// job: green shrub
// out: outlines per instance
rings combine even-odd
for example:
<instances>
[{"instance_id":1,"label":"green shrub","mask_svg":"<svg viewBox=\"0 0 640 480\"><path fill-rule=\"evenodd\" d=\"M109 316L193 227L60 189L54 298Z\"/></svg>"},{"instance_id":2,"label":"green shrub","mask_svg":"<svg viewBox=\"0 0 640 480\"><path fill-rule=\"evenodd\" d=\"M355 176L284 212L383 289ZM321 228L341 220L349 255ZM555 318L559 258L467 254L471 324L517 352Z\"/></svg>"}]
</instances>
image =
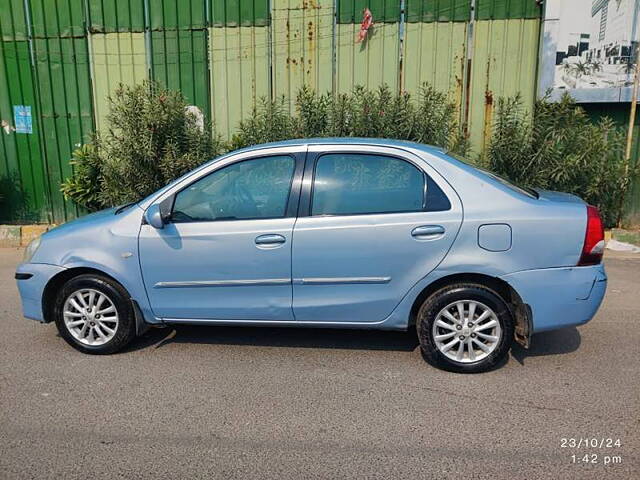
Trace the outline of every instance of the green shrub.
<instances>
[{"instance_id":1,"label":"green shrub","mask_svg":"<svg viewBox=\"0 0 640 480\"><path fill-rule=\"evenodd\" d=\"M199 127L194 116L185 110L186 102L180 93L164 89L151 81L132 87L119 87L111 99L107 131L94 136L94 141L73 152L74 175L64 182L61 188L66 197L91 210L137 200L153 192L203 162L227 150L268 142L296 138L338 136L394 138L432 144L463 155L469 150L468 142L457 121L458 111L447 95L424 83L415 97L407 93L394 93L386 85L372 91L358 86L349 94L319 94L304 86L298 93L293 116L283 96L275 101L261 100L250 117L242 121L229 146L212 135L210 126ZM487 168L522 185L572 192L600 208L607 225L612 225L620 215L623 197L637 168L625 175L624 133L607 118L593 125L582 109L566 96L559 102L552 103L545 98L537 102L531 115L525 110L519 97L498 100L491 141L479 161Z\"/></svg>"},{"instance_id":2,"label":"green shrub","mask_svg":"<svg viewBox=\"0 0 640 480\"><path fill-rule=\"evenodd\" d=\"M110 111L107 117L108 127L105 132L97 134L92 142L74 153L74 175L62 184L61 191L69 198L91 210L138 200L152 193L179 176L221 152L223 144L211 135L211 127L200 128L194 115L185 110L187 104L181 93L162 88L153 82L146 81L133 87L120 86L109 100Z\"/></svg>"},{"instance_id":3,"label":"green shrub","mask_svg":"<svg viewBox=\"0 0 640 480\"><path fill-rule=\"evenodd\" d=\"M531 114L527 113L519 97L499 99L490 143L481 161L486 168L506 177L520 185L569 192L579 196L589 203L598 206L606 226L613 226L621 215L622 201L634 172L625 175L624 147L625 143L625 132L606 117L596 124L591 122L585 112L566 94L559 102L550 102L546 97L537 101Z\"/></svg>"},{"instance_id":4,"label":"green shrub","mask_svg":"<svg viewBox=\"0 0 640 480\"><path fill-rule=\"evenodd\" d=\"M94 144L88 143L73 151L71 163L74 172L72 177L68 178L61 186L61 190L65 197L73 199L75 202L91 211L101 208L104 204L101 191L102 175L102 161L98 154Z\"/></svg>"},{"instance_id":5,"label":"green shrub","mask_svg":"<svg viewBox=\"0 0 640 480\"><path fill-rule=\"evenodd\" d=\"M238 133L233 136L231 144L232 149L236 149L257 144L297 138L298 134L298 129L296 123L296 119L291 116L288 111L284 96L279 99L272 101L262 98L253 110L250 118L242 121L238 128Z\"/></svg>"},{"instance_id":6,"label":"green shrub","mask_svg":"<svg viewBox=\"0 0 640 480\"><path fill-rule=\"evenodd\" d=\"M298 93L295 104L295 114L291 115L284 97L273 101L261 99L250 117L241 122L228 146L210 134L210 128L199 129L195 117L185 111L186 103L180 93L164 89L151 81L132 87L120 86L109 100L110 112L107 117L108 127L106 131L95 135L93 141L73 153L74 174L63 183L61 189L65 196L90 210L137 200L153 192L201 163L225 151L262 143L298 138L341 136L405 139L441 146L463 154L468 147L456 121L456 109L446 95L424 84L415 100L409 93L394 93L385 85L373 91L358 86L349 94L319 94L304 86Z\"/></svg>"},{"instance_id":7,"label":"green shrub","mask_svg":"<svg viewBox=\"0 0 640 480\"><path fill-rule=\"evenodd\" d=\"M456 107L446 95L425 84L421 88L415 100L409 93L393 93L386 84L373 91L357 85L350 94L318 94L305 86L297 94L294 115L290 115L284 98L274 101L262 100L249 119L240 123L238 134L233 136L232 147L237 148L260 143L295 138L326 137L358 137L404 139L441 146L459 153L466 153L467 141L458 128Z\"/></svg>"}]
</instances>

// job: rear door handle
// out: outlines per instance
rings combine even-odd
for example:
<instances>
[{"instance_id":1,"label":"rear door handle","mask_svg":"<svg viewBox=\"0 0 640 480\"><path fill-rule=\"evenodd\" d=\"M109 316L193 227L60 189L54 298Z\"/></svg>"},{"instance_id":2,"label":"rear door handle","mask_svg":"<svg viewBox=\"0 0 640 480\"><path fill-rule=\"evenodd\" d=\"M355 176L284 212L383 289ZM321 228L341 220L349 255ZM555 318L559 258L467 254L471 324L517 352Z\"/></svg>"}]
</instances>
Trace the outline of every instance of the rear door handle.
<instances>
[{"instance_id":1,"label":"rear door handle","mask_svg":"<svg viewBox=\"0 0 640 480\"><path fill-rule=\"evenodd\" d=\"M256 237L255 241L256 245L269 246L274 246L282 244L286 242L286 238L284 236L277 234L267 234Z\"/></svg>"},{"instance_id":2,"label":"rear door handle","mask_svg":"<svg viewBox=\"0 0 640 480\"><path fill-rule=\"evenodd\" d=\"M445 231L444 227L439 225L425 225L417 227L412 230L411 234L414 238L421 239L426 239L438 237L444 235Z\"/></svg>"}]
</instances>

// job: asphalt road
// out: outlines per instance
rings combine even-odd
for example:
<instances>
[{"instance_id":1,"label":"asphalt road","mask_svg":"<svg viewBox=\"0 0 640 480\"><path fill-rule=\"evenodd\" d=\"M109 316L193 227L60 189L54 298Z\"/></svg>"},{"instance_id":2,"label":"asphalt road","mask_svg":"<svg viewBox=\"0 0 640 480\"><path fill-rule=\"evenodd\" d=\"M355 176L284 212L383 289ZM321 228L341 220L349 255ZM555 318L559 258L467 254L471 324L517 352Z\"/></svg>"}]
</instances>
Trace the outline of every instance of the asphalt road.
<instances>
[{"instance_id":1,"label":"asphalt road","mask_svg":"<svg viewBox=\"0 0 640 480\"><path fill-rule=\"evenodd\" d=\"M508 361L494 372L477 375L457 375L436 370L423 362L413 334L303 329L186 327L151 331L126 352L108 357L85 356L68 347L53 327L22 319L13 273L22 252L0 248L0 478L190 478L500 478L640 478L640 256L609 255L606 262L610 280L606 300L595 320L583 327L534 336L532 350L514 349ZM561 448L562 439L620 439L620 447L600 447ZM573 464L572 454L579 460L596 458L597 464Z\"/></svg>"}]
</instances>

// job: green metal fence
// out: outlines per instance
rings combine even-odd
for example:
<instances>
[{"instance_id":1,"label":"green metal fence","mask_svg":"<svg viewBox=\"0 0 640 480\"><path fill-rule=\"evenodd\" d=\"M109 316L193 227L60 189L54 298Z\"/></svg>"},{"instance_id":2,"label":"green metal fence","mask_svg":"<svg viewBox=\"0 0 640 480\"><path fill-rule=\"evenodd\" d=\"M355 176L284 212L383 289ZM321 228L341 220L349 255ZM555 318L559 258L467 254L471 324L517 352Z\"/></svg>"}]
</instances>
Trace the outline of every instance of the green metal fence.
<instances>
[{"instance_id":1,"label":"green metal fence","mask_svg":"<svg viewBox=\"0 0 640 480\"><path fill-rule=\"evenodd\" d=\"M0 0L0 119L7 123L10 133L0 133L0 221L62 222L82 213L60 195L60 182L71 173L71 151L106 126L108 98L120 84L133 85L148 77L183 93L189 103L198 106L223 137L230 138L241 120L249 116L260 98L285 98L292 110L295 93L305 84L321 92L346 92L360 84L373 89L385 83L395 90L416 92L425 81L450 94L476 152L484 147L492 119L494 98L519 92L529 105L534 101L541 9L535 0L297 0ZM31 133L13 132L15 106L31 114ZM364 43L355 42L365 7L373 13L374 23ZM510 68L516 58L519 68Z\"/></svg>"}]
</instances>

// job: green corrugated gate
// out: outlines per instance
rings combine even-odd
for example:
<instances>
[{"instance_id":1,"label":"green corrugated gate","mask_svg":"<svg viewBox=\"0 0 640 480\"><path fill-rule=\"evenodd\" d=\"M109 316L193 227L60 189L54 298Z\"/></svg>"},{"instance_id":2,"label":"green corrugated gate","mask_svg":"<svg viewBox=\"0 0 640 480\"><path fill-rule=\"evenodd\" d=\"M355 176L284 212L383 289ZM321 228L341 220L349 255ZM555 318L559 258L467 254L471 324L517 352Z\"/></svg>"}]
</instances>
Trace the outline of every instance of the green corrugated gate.
<instances>
[{"instance_id":1,"label":"green corrugated gate","mask_svg":"<svg viewBox=\"0 0 640 480\"><path fill-rule=\"evenodd\" d=\"M21 134L10 134L0 131L0 153L3 158L0 162L0 218L8 220L20 220L36 222L48 220L46 214L50 209L48 203L48 183L45 176L45 168L38 138L39 127L36 123L33 135ZM31 68L29 46L26 41L6 41L0 43L0 98L0 119L5 122L13 117L13 105L31 106L32 116L38 118L35 85Z\"/></svg>"},{"instance_id":2,"label":"green corrugated gate","mask_svg":"<svg viewBox=\"0 0 640 480\"><path fill-rule=\"evenodd\" d=\"M425 81L451 96L476 153L484 147L493 117L493 105L497 97L519 93L529 106L535 101L535 75L539 40L541 8L536 0L474 0L448 0L0 0L0 117L10 129L14 126L13 106L31 106L32 133L2 133L0 143L0 185L4 199L0 200L0 221L63 221L81 213L59 193L60 182L71 173L70 152L96 131L105 129L109 97L120 84L133 85L148 77L182 93L190 104L198 106L223 137L229 139L242 119L249 116L259 100L284 97L292 111L295 94L304 84L319 91L346 92L360 84L373 89L387 83L394 90L416 92ZM370 9L375 22L363 43L355 43L365 7ZM515 58L520 68L508 68Z\"/></svg>"},{"instance_id":3,"label":"green corrugated gate","mask_svg":"<svg viewBox=\"0 0 640 480\"><path fill-rule=\"evenodd\" d=\"M13 109L17 106L23 106L31 110L31 133L3 134L3 159L1 172L3 187L1 203L2 220L60 222L82 213L71 201L65 201L59 189L61 181L72 173L69 162L70 152L78 145L88 140L94 128L88 48L83 26L83 0L70 0L54 2L47 0L34 0L23 2L4 0L16 28L10 28L5 21L2 25L2 38L3 66L0 84L2 103L1 120L14 126Z\"/></svg>"}]
</instances>

